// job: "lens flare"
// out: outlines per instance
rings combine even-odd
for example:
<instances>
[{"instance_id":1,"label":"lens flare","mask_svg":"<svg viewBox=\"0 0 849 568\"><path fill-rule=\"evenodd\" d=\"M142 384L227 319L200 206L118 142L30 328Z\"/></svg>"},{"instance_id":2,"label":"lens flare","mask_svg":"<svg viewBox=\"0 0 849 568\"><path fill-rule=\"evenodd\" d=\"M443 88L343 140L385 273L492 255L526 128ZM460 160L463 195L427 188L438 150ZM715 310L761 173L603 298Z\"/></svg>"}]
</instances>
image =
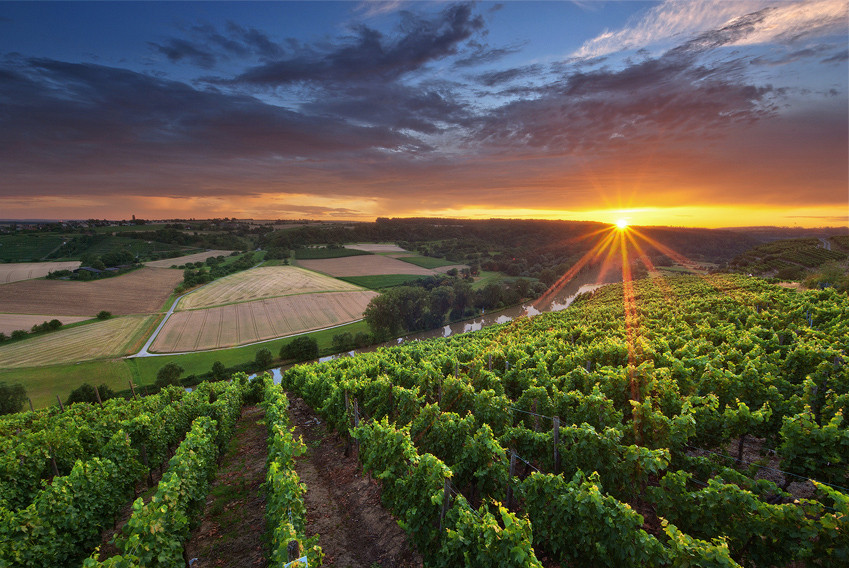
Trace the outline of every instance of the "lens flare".
<instances>
[{"instance_id":1,"label":"lens flare","mask_svg":"<svg viewBox=\"0 0 849 568\"><path fill-rule=\"evenodd\" d=\"M623 219L618 219L615 224L618 230L622 231L626 229L628 226L628 222L626 219L622 218Z\"/></svg>"}]
</instances>

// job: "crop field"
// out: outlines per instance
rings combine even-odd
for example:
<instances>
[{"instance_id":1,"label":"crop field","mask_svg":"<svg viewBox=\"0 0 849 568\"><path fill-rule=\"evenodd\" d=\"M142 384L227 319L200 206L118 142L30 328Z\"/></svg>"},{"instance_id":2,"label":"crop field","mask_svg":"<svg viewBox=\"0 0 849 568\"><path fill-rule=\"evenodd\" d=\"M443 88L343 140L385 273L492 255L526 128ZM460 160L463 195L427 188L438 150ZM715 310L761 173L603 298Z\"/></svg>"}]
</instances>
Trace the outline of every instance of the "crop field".
<instances>
[{"instance_id":1,"label":"crop field","mask_svg":"<svg viewBox=\"0 0 849 568\"><path fill-rule=\"evenodd\" d=\"M68 262L46 262L24 263L16 263L0 264L0 284L44 277L51 272L61 270L72 270L80 267L80 262L76 261L70 261Z\"/></svg>"},{"instance_id":2,"label":"crop field","mask_svg":"<svg viewBox=\"0 0 849 568\"><path fill-rule=\"evenodd\" d=\"M394 252L403 253L408 251L396 245L392 244L362 243L356 243L354 244L350 244L344 245L345 248L370 252L375 253L383 253Z\"/></svg>"},{"instance_id":3,"label":"crop field","mask_svg":"<svg viewBox=\"0 0 849 568\"><path fill-rule=\"evenodd\" d=\"M348 291L292 295L191 311L177 312L171 316L150 348L154 352L166 353L183 352L229 347L327 327L360 319L365 308L376 293L368 291Z\"/></svg>"},{"instance_id":4,"label":"crop field","mask_svg":"<svg viewBox=\"0 0 849 568\"><path fill-rule=\"evenodd\" d=\"M56 316L79 315L93 316L102 310L110 311L113 315L146 314L157 312L183 277L180 271L146 267L120 276L87 282L52 280L35 280L15 282L3 285L0 295L0 313L37 314L48 313Z\"/></svg>"},{"instance_id":5,"label":"crop field","mask_svg":"<svg viewBox=\"0 0 849 568\"><path fill-rule=\"evenodd\" d=\"M143 263L147 266L157 268L169 268L173 266L179 266L187 263L202 262L211 257L222 256L229 256L232 251L222 250L211 250L209 251L182 256Z\"/></svg>"},{"instance_id":6,"label":"crop field","mask_svg":"<svg viewBox=\"0 0 849 568\"><path fill-rule=\"evenodd\" d=\"M389 274L434 275L436 271L416 266L407 262L380 255L316 260L302 260L298 261L299 266L336 277L383 275Z\"/></svg>"},{"instance_id":7,"label":"crop field","mask_svg":"<svg viewBox=\"0 0 849 568\"><path fill-rule=\"evenodd\" d=\"M29 331L33 325L40 324L46 321L50 321L54 319L58 319L65 325L91 319L87 316L80 317L45 315L19 314L0 314L0 333L4 333L9 336L12 331L19 330Z\"/></svg>"},{"instance_id":8,"label":"crop field","mask_svg":"<svg viewBox=\"0 0 849 568\"><path fill-rule=\"evenodd\" d=\"M358 286L293 266L274 266L272 267L260 267L230 275L215 281L183 298L177 307L179 311L203 308L289 295L322 292L360 291Z\"/></svg>"},{"instance_id":9,"label":"crop field","mask_svg":"<svg viewBox=\"0 0 849 568\"><path fill-rule=\"evenodd\" d=\"M9 261L13 262L26 261L36 261L43 258L62 245L64 239L61 236L49 234L29 235L0 235L0 261Z\"/></svg>"},{"instance_id":10,"label":"crop field","mask_svg":"<svg viewBox=\"0 0 849 568\"><path fill-rule=\"evenodd\" d=\"M121 356L127 354L140 335L147 329L152 316L127 316L97 322L51 333L22 341L0 346L0 367L5 368L32 367Z\"/></svg>"}]
</instances>

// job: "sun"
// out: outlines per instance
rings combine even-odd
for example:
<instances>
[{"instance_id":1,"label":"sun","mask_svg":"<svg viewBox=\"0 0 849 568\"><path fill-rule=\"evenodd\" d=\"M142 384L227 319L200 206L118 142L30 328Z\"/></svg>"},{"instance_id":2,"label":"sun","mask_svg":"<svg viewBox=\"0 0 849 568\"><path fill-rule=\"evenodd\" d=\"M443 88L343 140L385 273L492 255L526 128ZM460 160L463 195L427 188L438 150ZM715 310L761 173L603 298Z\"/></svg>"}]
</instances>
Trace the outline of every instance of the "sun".
<instances>
[{"instance_id":1,"label":"sun","mask_svg":"<svg viewBox=\"0 0 849 568\"><path fill-rule=\"evenodd\" d=\"M617 229L621 231L626 229L628 226L628 221L625 219L618 219L615 224L617 228Z\"/></svg>"}]
</instances>

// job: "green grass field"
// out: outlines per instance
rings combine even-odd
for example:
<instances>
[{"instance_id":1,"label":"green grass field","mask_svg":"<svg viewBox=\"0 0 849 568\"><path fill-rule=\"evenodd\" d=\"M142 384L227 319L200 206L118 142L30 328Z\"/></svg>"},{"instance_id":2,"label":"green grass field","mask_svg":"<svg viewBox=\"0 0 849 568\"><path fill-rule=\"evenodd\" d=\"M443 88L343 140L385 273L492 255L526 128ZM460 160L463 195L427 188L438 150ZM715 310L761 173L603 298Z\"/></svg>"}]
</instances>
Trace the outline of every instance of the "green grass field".
<instances>
[{"instance_id":1,"label":"green grass field","mask_svg":"<svg viewBox=\"0 0 849 568\"><path fill-rule=\"evenodd\" d=\"M36 262L41 260L47 255L63 243L63 236L53 234L15 235L0 235L0 262Z\"/></svg>"},{"instance_id":2,"label":"green grass field","mask_svg":"<svg viewBox=\"0 0 849 568\"><path fill-rule=\"evenodd\" d=\"M402 285L425 277L419 275L391 274L387 275L352 276L350 277L338 277L338 279L353 284L374 290L377 290Z\"/></svg>"},{"instance_id":3,"label":"green grass field","mask_svg":"<svg viewBox=\"0 0 849 568\"><path fill-rule=\"evenodd\" d=\"M459 264L456 262L434 257L414 256L410 257L397 257L399 260L407 262L423 268L431 269L446 266Z\"/></svg>"},{"instance_id":4,"label":"green grass field","mask_svg":"<svg viewBox=\"0 0 849 568\"><path fill-rule=\"evenodd\" d=\"M129 380L133 378L131 370L123 360L111 360L107 361L93 361L33 368L0 370L0 381L8 384L21 383L25 388L36 409L56 404L57 394L64 401L73 389L86 382L95 386L105 384L116 391L129 389Z\"/></svg>"}]
</instances>

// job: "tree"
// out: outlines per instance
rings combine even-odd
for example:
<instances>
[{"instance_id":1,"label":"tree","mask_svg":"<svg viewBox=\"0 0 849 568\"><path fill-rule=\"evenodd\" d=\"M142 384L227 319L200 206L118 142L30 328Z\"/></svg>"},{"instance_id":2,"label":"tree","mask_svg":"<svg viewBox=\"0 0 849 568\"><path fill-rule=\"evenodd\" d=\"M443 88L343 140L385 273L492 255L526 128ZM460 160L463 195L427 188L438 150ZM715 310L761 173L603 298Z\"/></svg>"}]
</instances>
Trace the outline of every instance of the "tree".
<instances>
[{"instance_id":1,"label":"tree","mask_svg":"<svg viewBox=\"0 0 849 568\"><path fill-rule=\"evenodd\" d=\"M26 390L20 383L9 385L4 382L0 382L0 415L14 413L21 411L27 399Z\"/></svg>"},{"instance_id":2,"label":"tree","mask_svg":"<svg viewBox=\"0 0 849 568\"><path fill-rule=\"evenodd\" d=\"M311 337L305 336L300 336L281 347L280 354L280 359L292 359L302 361L317 358L319 351L317 341Z\"/></svg>"},{"instance_id":3,"label":"tree","mask_svg":"<svg viewBox=\"0 0 849 568\"><path fill-rule=\"evenodd\" d=\"M218 381L222 380L226 378L226 368L221 361L215 361L212 366L211 372L213 380Z\"/></svg>"},{"instance_id":4,"label":"tree","mask_svg":"<svg viewBox=\"0 0 849 568\"><path fill-rule=\"evenodd\" d=\"M259 371L267 368L272 365L273 358L272 354L269 349L263 348L256 352L255 359L255 363Z\"/></svg>"},{"instance_id":5,"label":"tree","mask_svg":"<svg viewBox=\"0 0 849 568\"><path fill-rule=\"evenodd\" d=\"M95 403L98 402L97 395L99 392L101 402L110 398L114 398L115 394L113 390L103 383L97 388L97 394L94 387L88 383L84 383L72 391L71 391L65 404L68 405L79 402Z\"/></svg>"},{"instance_id":6,"label":"tree","mask_svg":"<svg viewBox=\"0 0 849 568\"><path fill-rule=\"evenodd\" d=\"M96 315L97 319L104 320L111 318L112 315L110 311L102 310Z\"/></svg>"},{"instance_id":7,"label":"tree","mask_svg":"<svg viewBox=\"0 0 849 568\"><path fill-rule=\"evenodd\" d=\"M184 372L184 368L173 362L171 362L159 369L155 383L156 386L161 388L168 385L174 385L178 384L180 375Z\"/></svg>"}]
</instances>

